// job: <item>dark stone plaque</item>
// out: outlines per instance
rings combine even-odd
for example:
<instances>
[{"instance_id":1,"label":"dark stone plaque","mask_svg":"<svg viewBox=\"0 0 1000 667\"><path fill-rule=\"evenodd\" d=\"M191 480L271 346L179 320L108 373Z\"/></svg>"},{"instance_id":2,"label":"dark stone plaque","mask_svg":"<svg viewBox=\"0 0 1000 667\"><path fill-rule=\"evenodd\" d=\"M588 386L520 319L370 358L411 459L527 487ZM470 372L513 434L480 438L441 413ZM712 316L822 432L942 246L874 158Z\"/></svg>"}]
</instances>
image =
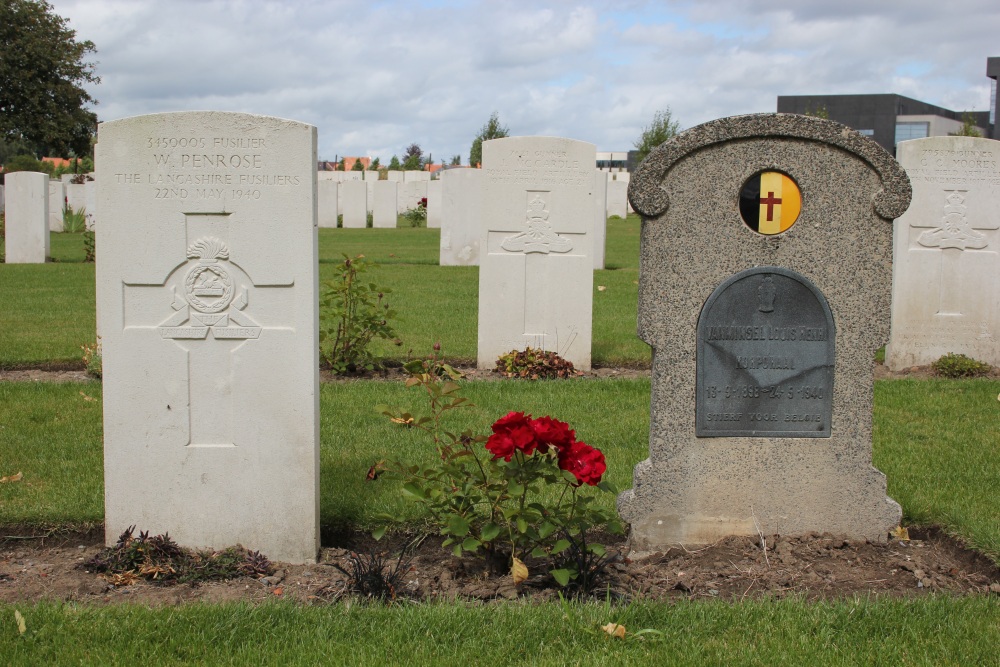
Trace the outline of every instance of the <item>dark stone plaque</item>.
<instances>
[{"instance_id":1,"label":"dark stone plaque","mask_svg":"<svg viewBox=\"0 0 1000 667\"><path fill-rule=\"evenodd\" d=\"M697 371L696 436L703 437L755 436L760 437L830 437L831 429L835 329L832 314L824 296L809 280L793 271L778 267L757 267L734 275L717 288L706 301L699 318L697 332Z\"/></svg>"}]
</instances>

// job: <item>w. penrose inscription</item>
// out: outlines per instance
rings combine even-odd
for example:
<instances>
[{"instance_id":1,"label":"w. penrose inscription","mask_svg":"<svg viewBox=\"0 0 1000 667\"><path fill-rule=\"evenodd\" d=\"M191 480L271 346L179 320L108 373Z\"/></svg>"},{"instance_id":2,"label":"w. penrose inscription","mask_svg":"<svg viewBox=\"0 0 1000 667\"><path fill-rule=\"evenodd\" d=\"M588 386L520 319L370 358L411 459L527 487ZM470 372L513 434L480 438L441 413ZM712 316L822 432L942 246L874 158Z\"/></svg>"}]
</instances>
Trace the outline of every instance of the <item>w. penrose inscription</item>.
<instances>
[{"instance_id":1,"label":"w. penrose inscription","mask_svg":"<svg viewBox=\"0 0 1000 667\"><path fill-rule=\"evenodd\" d=\"M825 298L808 279L790 270L777 267L758 267L734 275L717 288L705 303L698 322L697 365L696 436L703 437L757 436L782 437L829 437L831 426L835 330L831 312Z\"/></svg>"}]
</instances>

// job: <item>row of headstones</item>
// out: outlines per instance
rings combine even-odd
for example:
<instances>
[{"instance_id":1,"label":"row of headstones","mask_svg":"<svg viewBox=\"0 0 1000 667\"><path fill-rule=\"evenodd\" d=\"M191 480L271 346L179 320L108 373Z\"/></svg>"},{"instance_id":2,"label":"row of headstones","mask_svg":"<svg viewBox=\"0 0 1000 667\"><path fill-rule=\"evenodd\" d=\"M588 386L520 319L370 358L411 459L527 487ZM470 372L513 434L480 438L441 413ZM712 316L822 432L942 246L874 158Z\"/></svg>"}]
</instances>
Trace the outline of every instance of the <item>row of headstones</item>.
<instances>
[{"instance_id":1,"label":"row of headstones","mask_svg":"<svg viewBox=\"0 0 1000 667\"><path fill-rule=\"evenodd\" d=\"M367 226L367 216L372 215L373 228L396 228L399 213L419 207L422 200L426 200L427 227L433 228L440 227L440 202L441 182L424 180L403 181L368 179L363 181L356 179L341 182L320 178L317 182L319 227L331 228L338 226L338 217L342 215L342 227L347 228L363 228ZM339 172L319 172L320 176L324 174ZM377 172L353 172L368 174Z\"/></svg>"},{"instance_id":2,"label":"row of headstones","mask_svg":"<svg viewBox=\"0 0 1000 667\"><path fill-rule=\"evenodd\" d=\"M912 194L905 171L875 143L830 121L775 113L716 120L688 131L653 152L631 179L630 200L643 217L638 310L639 335L652 346L650 457L635 468L635 487L619 496L619 511L631 525L633 550L713 542L721 536L827 531L881 542L900 519L900 507L886 496L885 477L871 466L873 353L889 334L892 235L889 221L904 214ZM173 535L182 545L220 547L238 542L284 561L312 562L318 550L318 410L316 129L294 121L232 113L190 112L123 119L100 126L97 158L100 210L97 305L104 358L106 529L109 542L130 524ZM498 354L527 345L563 351L589 367L594 221L594 145L568 139L521 137L488 141L483 144L479 364L492 364ZM781 200L795 201L796 220L777 237L751 227L738 201L748 185L776 169L796 183L795 194L756 191L747 210L782 218ZM157 183L195 178L220 184L225 199L160 197ZM192 150L151 151L149 137L220 147L211 157ZM972 150L993 154L992 149L960 143L947 160ZM949 209L937 228L946 237L957 223ZM970 181L946 183L966 193L962 207L972 200Z\"/></svg>"}]
</instances>

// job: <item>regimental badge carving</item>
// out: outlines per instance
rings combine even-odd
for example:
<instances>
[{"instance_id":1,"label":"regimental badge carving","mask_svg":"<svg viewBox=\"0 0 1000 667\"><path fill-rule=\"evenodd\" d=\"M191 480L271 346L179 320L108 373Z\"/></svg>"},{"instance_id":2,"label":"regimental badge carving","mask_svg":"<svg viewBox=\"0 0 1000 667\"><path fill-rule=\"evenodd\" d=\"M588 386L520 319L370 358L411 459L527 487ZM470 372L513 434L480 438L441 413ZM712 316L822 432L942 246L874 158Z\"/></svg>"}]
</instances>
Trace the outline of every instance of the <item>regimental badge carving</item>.
<instances>
[{"instance_id":1,"label":"regimental badge carving","mask_svg":"<svg viewBox=\"0 0 1000 667\"><path fill-rule=\"evenodd\" d=\"M262 328L243 312L249 302L246 285L241 285L240 291L235 289L234 272L229 263L229 249L223 241L214 237L203 237L191 244L186 251L190 266L183 280L183 294L177 294L177 287L173 288L174 297L171 306L177 312L158 327L162 338L175 339L206 339L210 330L214 339L257 339Z\"/></svg>"},{"instance_id":2,"label":"regimental badge carving","mask_svg":"<svg viewBox=\"0 0 1000 667\"><path fill-rule=\"evenodd\" d=\"M972 249L984 249L988 243L985 235L975 230L966 217L966 209L965 202L968 191L962 190L945 190L945 199L944 214L939 227L923 232L918 239L918 243L924 247L945 249L950 248L956 248L961 250Z\"/></svg>"},{"instance_id":3,"label":"regimental badge carving","mask_svg":"<svg viewBox=\"0 0 1000 667\"><path fill-rule=\"evenodd\" d=\"M572 241L557 234L548 221L549 212L546 208L546 203L538 193L529 201L526 222L529 230L514 235L504 239L500 246L504 249L511 252L540 253L544 254L569 252L573 247Z\"/></svg>"}]
</instances>

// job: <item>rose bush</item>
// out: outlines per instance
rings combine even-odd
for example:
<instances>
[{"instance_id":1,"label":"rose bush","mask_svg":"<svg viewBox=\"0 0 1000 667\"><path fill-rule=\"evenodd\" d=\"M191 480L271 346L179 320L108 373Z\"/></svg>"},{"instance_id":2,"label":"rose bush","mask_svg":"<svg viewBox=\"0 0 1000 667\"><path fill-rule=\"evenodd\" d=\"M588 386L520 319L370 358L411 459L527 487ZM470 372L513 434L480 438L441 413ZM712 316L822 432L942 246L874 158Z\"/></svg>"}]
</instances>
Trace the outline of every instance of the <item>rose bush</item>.
<instances>
[{"instance_id":1,"label":"rose bush","mask_svg":"<svg viewBox=\"0 0 1000 667\"><path fill-rule=\"evenodd\" d=\"M407 363L408 386L421 386L428 395L432 413L422 416L378 406L378 410L400 424L421 429L430 434L438 454L434 464L419 467L398 462L387 468L402 480L404 494L425 506L454 555L473 554L485 556L490 562L506 562L517 580L524 578L524 561L530 557L545 560L554 579L564 586L576 581L594 581L594 568L603 568L607 561L603 545L588 542L588 532L597 528L616 533L623 531L617 516L595 503L599 492L614 493L614 489L602 479L607 467L603 452L577 439L575 431L566 423L548 416L536 418L522 412L511 412L495 421L488 437L467 431L457 435L444 429L441 418L451 409L472 405L459 395L458 372L433 358Z\"/></svg>"}]
</instances>

